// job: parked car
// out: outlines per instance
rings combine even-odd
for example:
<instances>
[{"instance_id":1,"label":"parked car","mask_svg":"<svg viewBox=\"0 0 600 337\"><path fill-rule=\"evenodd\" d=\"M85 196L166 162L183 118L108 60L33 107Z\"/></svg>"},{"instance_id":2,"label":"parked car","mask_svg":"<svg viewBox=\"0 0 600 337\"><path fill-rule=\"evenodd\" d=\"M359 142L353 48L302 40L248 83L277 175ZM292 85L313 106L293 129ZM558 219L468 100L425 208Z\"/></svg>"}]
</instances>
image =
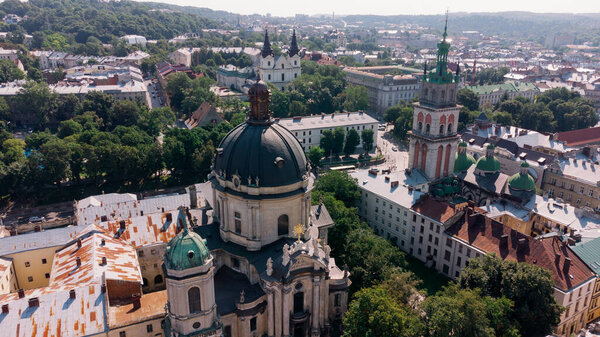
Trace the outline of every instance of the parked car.
<instances>
[{"instance_id":1,"label":"parked car","mask_svg":"<svg viewBox=\"0 0 600 337\"><path fill-rule=\"evenodd\" d=\"M29 218L29 222L34 223L41 222L45 221L45 217L33 216Z\"/></svg>"},{"instance_id":2,"label":"parked car","mask_svg":"<svg viewBox=\"0 0 600 337\"><path fill-rule=\"evenodd\" d=\"M399 151L397 150L399 149L395 146L391 148L393 149L392 150L395 152Z\"/></svg>"}]
</instances>

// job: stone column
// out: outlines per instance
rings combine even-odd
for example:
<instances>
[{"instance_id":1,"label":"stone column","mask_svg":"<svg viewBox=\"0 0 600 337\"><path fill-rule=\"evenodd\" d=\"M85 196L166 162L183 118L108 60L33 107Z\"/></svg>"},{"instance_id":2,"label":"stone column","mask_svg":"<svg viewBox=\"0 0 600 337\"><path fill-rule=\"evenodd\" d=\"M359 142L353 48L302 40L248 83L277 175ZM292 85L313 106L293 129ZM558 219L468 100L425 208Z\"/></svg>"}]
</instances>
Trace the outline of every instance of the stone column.
<instances>
[{"instance_id":1,"label":"stone column","mask_svg":"<svg viewBox=\"0 0 600 337\"><path fill-rule=\"evenodd\" d=\"M320 336L320 303L319 299L320 295L320 276L313 276L313 294L312 309L312 313L311 317L312 319L312 323L311 336Z\"/></svg>"},{"instance_id":2,"label":"stone column","mask_svg":"<svg viewBox=\"0 0 600 337\"><path fill-rule=\"evenodd\" d=\"M281 299L282 294L278 287L274 289L275 293L274 312L275 313L274 317L275 319L274 323L275 327L275 337L281 337L282 333L282 297Z\"/></svg>"},{"instance_id":3,"label":"stone column","mask_svg":"<svg viewBox=\"0 0 600 337\"><path fill-rule=\"evenodd\" d=\"M290 297L291 289L289 286L285 286L285 287L282 292L283 302L283 318L282 322L283 328L283 337L288 337L290 336L289 332L290 328Z\"/></svg>"},{"instance_id":4,"label":"stone column","mask_svg":"<svg viewBox=\"0 0 600 337\"><path fill-rule=\"evenodd\" d=\"M267 294L268 324L268 335L269 337L273 337L274 335L274 299L273 290L269 289Z\"/></svg>"}]
</instances>

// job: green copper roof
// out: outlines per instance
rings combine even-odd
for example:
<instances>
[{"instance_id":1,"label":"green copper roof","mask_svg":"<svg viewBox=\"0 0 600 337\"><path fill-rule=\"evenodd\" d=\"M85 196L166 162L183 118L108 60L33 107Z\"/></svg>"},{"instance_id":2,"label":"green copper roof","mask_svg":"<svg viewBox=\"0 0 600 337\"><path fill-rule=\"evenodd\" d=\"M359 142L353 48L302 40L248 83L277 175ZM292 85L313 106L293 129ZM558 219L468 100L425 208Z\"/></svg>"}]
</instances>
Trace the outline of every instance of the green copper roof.
<instances>
[{"instance_id":1,"label":"green copper roof","mask_svg":"<svg viewBox=\"0 0 600 337\"><path fill-rule=\"evenodd\" d=\"M598 275L600 275L600 237L595 239L582 243L577 244L576 246L571 248L583 261L589 267Z\"/></svg>"},{"instance_id":2,"label":"green copper roof","mask_svg":"<svg viewBox=\"0 0 600 337\"><path fill-rule=\"evenodd\" d=\"M464 153L461 154L457 153L455 158L454 171L456 173L465 171L472 165L476 163L476 161L472 155Z\"/></svg>"},{"instance_id":3,"label":"green copper roof","mask_svg":"<svg viewBox=\"0 0 600 337\"><path fill-rule=\"evenodd\" d=\"M540 90L534 83L526 82L518 82L508 81L502 84L486 85L466 86L464 87L474 92L475 94L480 95L490 94L494 92L500 91L513 92L522 92L531 90L538 91Z\"/></svg>"},{"instance_id":4,"label":"green copper roof","mask_svg":"<svg viewBox=\"0 0 600 337\"><path fill-rule=\"evenodd\" d=\"M527 168L530 166L526 161L522 161L520 165L520 167Z\"/></svg>"},{"instance_id":5,"label":"green copper roof","mask_svg":"<svg viewBox=\"0 0 600 337\"><path fill-rule=\"evenodd\" d=\"M185 214L180 212L178 219L183 221L183 231L181 232L168 243L165 256L165 263L167 268L173 270L183 270L204 265L205 261L210 258L210 252L206 246L206 241L199 235L192 231L189 231L185 220Z\"/></svg>"},{"instance_id":6,"label":"green copper roof","mask_svg":"<svg viewBox=\"0 0 600 337\"><path fill-rule=\"evenodd\" d=\"M509 178L508 182L510 188L517 190L528 191L533 191L536 187L534 179L527 173L517 173Z\"/></svg>"},{"instance_id":7,"label":"green copper roof","mask_svg":"<svg viewBox=\"0 0 600 337\"><path fill-rule=\"evenodd\" d=\"M467 143L465 141L461 141L458 146L461 147L467 147Z\"/></svg>"},{"instance_id":8,"label":"green copper roof","mask_svg":"<svg viewBox=\"0 0 600 337\"><path fill-rule=\"evenodd\" d=\"M483 156L477 161L476 166L477 169L487 172L496 172L500 170L500 164L498 160L494 156L486 157L488 156ZM493 146L492 144L489 145Z\"/></svg>"}]
</instances>

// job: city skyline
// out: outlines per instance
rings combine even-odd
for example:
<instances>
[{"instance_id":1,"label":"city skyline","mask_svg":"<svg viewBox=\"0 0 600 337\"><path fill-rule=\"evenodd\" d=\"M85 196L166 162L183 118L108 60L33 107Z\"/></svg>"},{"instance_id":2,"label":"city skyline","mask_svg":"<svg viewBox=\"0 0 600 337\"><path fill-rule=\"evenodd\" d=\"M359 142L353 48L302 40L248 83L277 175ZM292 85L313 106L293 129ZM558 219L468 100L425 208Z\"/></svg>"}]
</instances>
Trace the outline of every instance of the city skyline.
<instances>
[{"instance_id":1,"label":"city skyline","mask_svg":"<svg viewBox=\"0 0 600 337\"><path fill-rule=\"evenodd\" d=\"M544 1L538 0L525 2L514 0L492 3L486 3L469 0L458 0L451 3L437 0L426 0L415 3L405 3L386 0L378 0L367 2L363 2L355 0L334 0L325 2L307 1L297 2L261 1L259 6L253 2L234 0L227 2L208 0L199 3L193 0L168 0L154 1L183 6L209 8L215 10L220 10L247 15L252 14L270 14L274 16L292 16L296 14L321 15L330 15L334 13L338 15L439 15L444 14L447 9L451 12L495 12L518 11L541 13L600 13L600 3L588 0L578 0L569 2L555 1ZM145 2L148 0L136 0Z\"/></svg>"}]
</instances>

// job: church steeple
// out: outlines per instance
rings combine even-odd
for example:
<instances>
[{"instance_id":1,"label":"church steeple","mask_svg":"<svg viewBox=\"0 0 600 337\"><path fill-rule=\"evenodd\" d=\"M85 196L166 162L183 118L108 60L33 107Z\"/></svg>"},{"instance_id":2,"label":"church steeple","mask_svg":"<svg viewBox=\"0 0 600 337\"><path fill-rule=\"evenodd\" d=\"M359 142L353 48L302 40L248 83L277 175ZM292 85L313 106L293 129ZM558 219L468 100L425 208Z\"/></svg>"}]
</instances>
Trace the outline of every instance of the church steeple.
<instances>
[{"instance_id":1,"label":"church steeple","mask_svg":"<svg viewBox=\"0 0 600 337\"><path fill-rule=\"evenodd\" d=\"M436 66L435 73L432 72L429 77L429 82L445 84L453 82L453 75L448 73L448 56L450 45L446 40L447 36L447 31L448 15L446 12L446 18L443 36L443 40L438 43L437 63Z\"/></svg>"},{"instance_id":2,"label":"church steeple","mask_svg":"<svg viewBox=\"0 0 600 337\"><path fill-rule=\"evenodd\" d=\"M264 43L262 49L261 54L263 58L273 54L273 53L269 39L268 32L267 28L266 30L265 28L265 34Z\"/></svg>"},{"instance_id":3,"label":"church steeple","mask_svg":"<svg viewBox=\"0 0 600 337\"><path fill-rule=\"evenodd\" d=\"M298 55L299 51L299 48L297 42L295 30L294 28L289 51L289 56L291 57L295 55Z\"/></svg>"}]
</instances>

